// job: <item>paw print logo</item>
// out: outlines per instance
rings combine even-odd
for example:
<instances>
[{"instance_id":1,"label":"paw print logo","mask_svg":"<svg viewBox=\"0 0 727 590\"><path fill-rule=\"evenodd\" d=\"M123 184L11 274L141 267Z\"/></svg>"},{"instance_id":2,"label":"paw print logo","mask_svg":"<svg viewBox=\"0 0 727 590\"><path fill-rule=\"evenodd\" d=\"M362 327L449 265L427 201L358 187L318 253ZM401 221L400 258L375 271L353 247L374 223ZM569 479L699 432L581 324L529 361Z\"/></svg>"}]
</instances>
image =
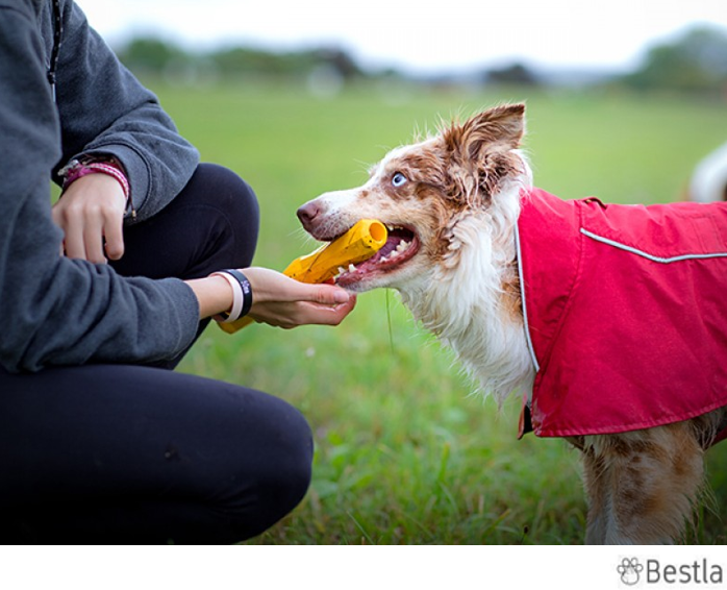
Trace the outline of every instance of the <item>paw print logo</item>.
<instances>
[{"instance_id":1,"label":"paw print logo","mask_svg":"<svg viewBox=\"0 0 727 590\"><path fill-rule=\"evenodd\" d=\"M623 558L622 563L617 566L617 570L621 577L621 582L626 585L633 586L639 582L640 574L643 570L643 565L639 563L638 559L634 557L630 559L626 558Z\"/></svg>"}]
</instances>

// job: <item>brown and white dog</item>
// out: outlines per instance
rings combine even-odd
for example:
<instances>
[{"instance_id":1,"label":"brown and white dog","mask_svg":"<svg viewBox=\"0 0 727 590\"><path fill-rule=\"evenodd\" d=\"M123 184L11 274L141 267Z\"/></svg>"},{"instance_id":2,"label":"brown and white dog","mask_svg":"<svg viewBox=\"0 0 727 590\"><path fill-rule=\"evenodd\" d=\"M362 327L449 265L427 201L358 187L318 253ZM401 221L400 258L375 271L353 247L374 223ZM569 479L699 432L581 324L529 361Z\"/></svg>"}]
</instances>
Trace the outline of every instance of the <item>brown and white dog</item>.
<instances>
[{"instance_id":1,"label":"brown and white dog","mask_svg":"<svg viewBox=\"0 0 727 590\"><path fill-rule=\"evenodd\" d=\"M638 403L624 402L618 390L602 396L596 383L594 397L603 397L594 407L626 416L627 426L594 430L555 427L548 431L542 408L547 401L542 393L541 411L531 393L537 390L542 368L533 354L533 323L527 317L518 235L526 194L531 189L531 171L518 147L524 132L524 104L497 106L462 123L443 128L438 135L410 146L396 148L371 170L370 179L360 188L327 193L305 204L297 212L304 227L316 239L330 241L343 233L361 218L378 218L390 228L388 244L373 258L338 275L336 284L358 293L379 287L394 287L419 322L452 349L483 391L501 400L518 391L528 399L524 409L526 423L533 420L536 435L562 436L582 452L585 486L589 501L587 543L668 543L681 539L703 487L703 453L725 425L727 415L727 375L708 375L708 389L719 390L702 405L680 408L678 417L666 410L655 422L627 422L632 415L639 415ZM580 359L565 359L577 368L560 373L577 377L578 367L589 363ZM580 205L599 215L603 205L587 200ZM552 288L547 267L539 277L544 291ZM559 384L571 394L588 399L590 391L570 393L568 380ZM609 374L598 380L604 383L616 383L619 376ZM707 255L727 264L727 254ZM656 333L657 342L672 340ZM599 346L611 341L595 337ZM597 367L597 372L614 368L604 365ZM717 327L720 334L727 329L727 323ZM589 239L595 248L603 244ZM560 280L555 271L552 282Z\"/></svg>"}]
</instances>

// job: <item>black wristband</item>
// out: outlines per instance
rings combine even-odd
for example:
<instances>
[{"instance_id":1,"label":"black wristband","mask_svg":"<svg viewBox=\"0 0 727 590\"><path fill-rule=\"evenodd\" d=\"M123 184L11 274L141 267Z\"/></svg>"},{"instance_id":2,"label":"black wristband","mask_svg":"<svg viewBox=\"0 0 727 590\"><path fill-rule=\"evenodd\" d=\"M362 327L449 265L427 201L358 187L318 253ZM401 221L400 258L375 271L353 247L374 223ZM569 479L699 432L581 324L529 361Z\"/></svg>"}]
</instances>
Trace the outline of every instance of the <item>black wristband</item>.
<instances>
[{"instance_id":1,"label":"black wristband","mask_svg":"<svg viewBox=\"0 0 727 590\"><path fill-rule=\"evenodd\" d=\"M253 301L253 295L250 282L242 272L236 269L225 269L223 272L227 273L236 279L239 283L241 287L243 296L243 305L238 319L247 315L251 308Z\"/></svg>"}]
</instances>

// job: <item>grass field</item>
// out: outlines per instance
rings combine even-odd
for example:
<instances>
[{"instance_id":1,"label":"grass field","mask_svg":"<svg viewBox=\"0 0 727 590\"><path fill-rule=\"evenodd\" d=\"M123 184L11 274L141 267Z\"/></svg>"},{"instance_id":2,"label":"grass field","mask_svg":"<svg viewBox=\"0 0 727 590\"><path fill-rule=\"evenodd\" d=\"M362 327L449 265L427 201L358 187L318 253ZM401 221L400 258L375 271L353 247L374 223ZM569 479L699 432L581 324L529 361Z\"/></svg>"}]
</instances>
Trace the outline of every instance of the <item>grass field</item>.
<instances>
[{"instance_id":1,"label":"grass field","mask_svg":"<svg viewBox=\"0 0 727 590\"><path fill-rule=\"evenodd\" d=\"M182 370L257 388L281 396L301 409L314 429L316 449L312 487L301 506L283 522L252 542L310 544L378 544L581 543L586 509L579 480L577 455L561 441L529 437L516 441L518 405L515 399L500 414L492 401L470 394L475 387L461 374L451 355L414 323L393 292L379 291L361 295L356 311L338 328L306 327L286 332L258 324L232 337L209 328L182 365ZM495 94L450 90L355 88L327 101L312 97L302 87L266 86L184 89L151 84L182 131L200 150L204 159L230 166L254 186L261 202L262 232L255 264L281 269L289 260L312 249L294 215L298 205L327 190L358 185L365 179L367 166L380 158L388 148L410 141L414 132L434 129L440 117L465 116L498 102L528 99L529 134L526 143L538 186L567 198L596 194L606 201L649 202L679 200L694 163L727 138L726 105L691 103L672 98L639 98L610 94L597 95L506 92ZM724 543L727 518L727 443L711 451L709 463L717 513L705 510L689 542Z\"/></svg>"}]
</instances>

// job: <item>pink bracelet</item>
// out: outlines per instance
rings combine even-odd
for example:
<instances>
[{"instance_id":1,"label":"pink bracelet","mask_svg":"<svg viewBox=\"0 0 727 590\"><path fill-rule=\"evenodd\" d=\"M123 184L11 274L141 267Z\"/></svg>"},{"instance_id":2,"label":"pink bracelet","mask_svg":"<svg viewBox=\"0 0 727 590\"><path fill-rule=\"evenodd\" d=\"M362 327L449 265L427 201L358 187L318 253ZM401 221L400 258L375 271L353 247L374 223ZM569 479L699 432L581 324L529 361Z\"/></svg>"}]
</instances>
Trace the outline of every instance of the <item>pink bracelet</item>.
<instances>
[{"instance_id":1,"label":"pink bracelet","mask_svg":"<svg viewBox=\"0 0 727 590\"><path fill-rule=\"evenodd\" d=\"M233 303L229 312L222 312L212 318L221 323L232 323L241 317L244 304L244 297L245 297L240 284L233 275L225 271L213 272L210 276L221 276L228 282L233 292Z\"/></svg>"},{"instance_id":2,"label":"pink bracelet","mask_svg":"<svg viewBox=\"0 0 727 590\"><path fill-rule=\"evenodd\" d=\"M92 161L88 163L84 163L74 160L67 166L61 170L59 174L64 177L63 190L65 191L72 183L81 178L90 174L97 173L105 174L114 178L121 185L124 196L127 202L127 209L131 204L131 213L132 217L136 217L136 213L131 202L130 193L130 187L127 179L120 166L111 161Z\"/></svg>"},{"instance_id":3,"label":"pink bracelet","mask_svg":"<svg viewBox=\"0 0 727 590\"><path fill-rule=\"evenodd\" d=\"M124 193L125 198L128 200L130 192L129 184L124 173L117 167L110 164L98 162L93 162L86 165L86 168L92 171L103 173L116 179L120 184Z\"/></svg>"}]
</instances>

